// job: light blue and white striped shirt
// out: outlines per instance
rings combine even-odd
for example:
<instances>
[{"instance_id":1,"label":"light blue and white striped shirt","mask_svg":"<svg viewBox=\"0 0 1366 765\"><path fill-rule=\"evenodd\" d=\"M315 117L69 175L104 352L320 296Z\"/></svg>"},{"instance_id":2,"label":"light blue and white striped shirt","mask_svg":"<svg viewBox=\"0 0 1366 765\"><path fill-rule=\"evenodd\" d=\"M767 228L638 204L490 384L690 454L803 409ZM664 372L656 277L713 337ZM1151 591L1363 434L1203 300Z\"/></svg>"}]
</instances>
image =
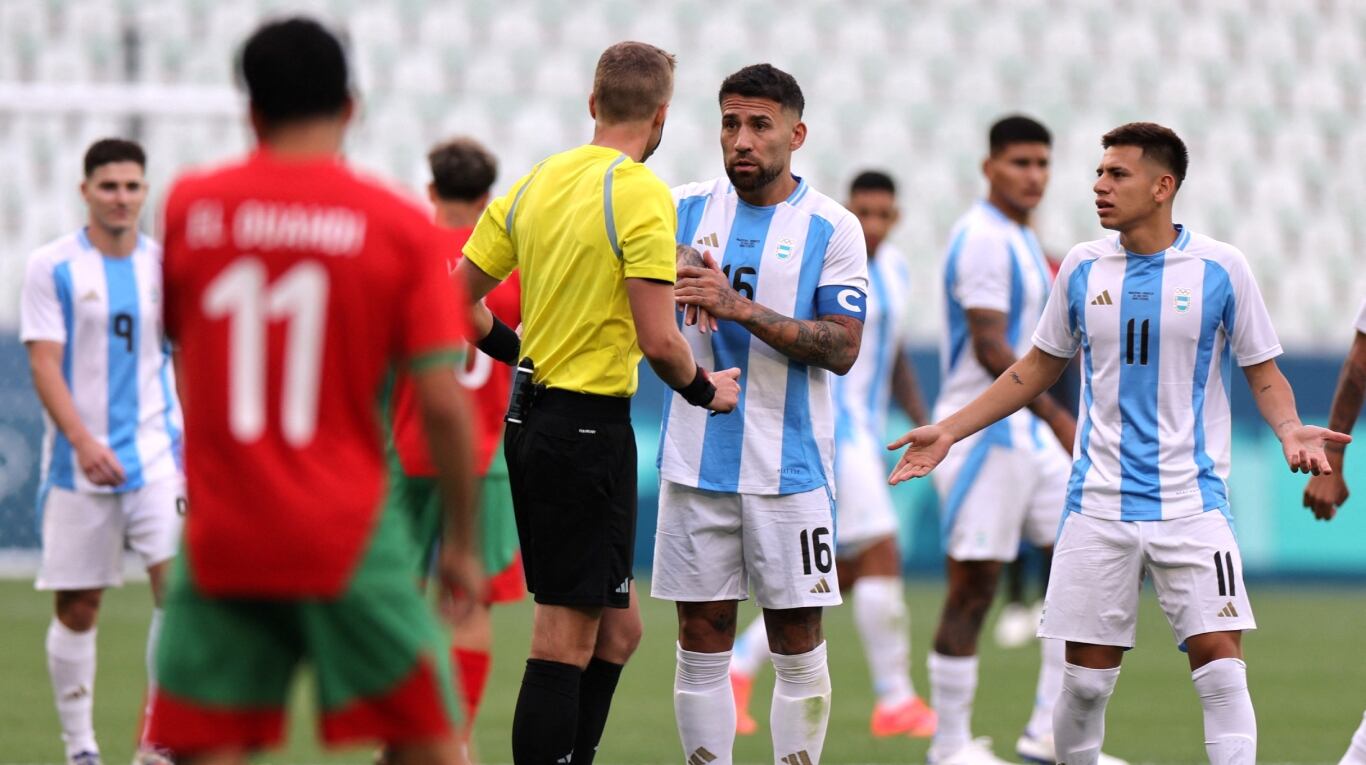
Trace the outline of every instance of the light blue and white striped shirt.
<instances>
[{"instance_id":1,"label":"light blue and white striped shirt","mask_svg":"<svg viewBox=\"0 0 1366 765\"><path fill-rule=\"evenodd\" d=\"M891 396L892 373L899 353L906 340L908 326L905 318L910 309L910 268L903 253L889 242L883 242L868 265L869 287L865 320L859 356L848 374L833 379L833 393L836 409L837 450L853 443L871 445L880 452L886 437L886 422Z\"/></svg>"},{"instance_id":2,"label":"light blue and white striped shirt","mask_svg":"<svg viewBox=\"0 0 1366 765\"><path fill-rule=\"evenodd\" d=\"M1032 342L1054 356L1069 357L1082 350L1083 368L1079 429L1065 510L1111 520L1142 521L1175 519L1213 510L1228 513L1227 481L1230 464L1230 398L1233 361L1244 368L1274 358L1282 351L1263 300L1244 255L1234 247L1179 227L1174 244L1162 253L1142 255L1125 251L1117 235L1075 246L1065 260Z\"/></svg>"},{"instance_id":3,"label":"light blue and white striped shirt","mask_svg":"<svg viewBox=\"0 0 1366 765\"><path fill-rule=\"evenodd\" d=\"M124 492L180 474L182 422L168 346L163 333L161 247L143 235L129 257L107 257L94 248L84 229L41 247L29 257L21 299L21 340L50 341L64 345L62 371L81 421L93 437L110 448L125 471L126 481L117 487L96 486L81 472L72 446L46 412L40 492L52 487L85 492Z\"/></svg>"},{"instance_id":4,"label":"light blue and white striped shirt","mask_svg":"<svg viewBox=\"0 0 1366 765\"><path fill-rule=\"evenodd\" d=\"M722 321L718 332L703 334L694 326L683 330L699 364L711 370L739 367L741 391L737 408L728 415L709 417L706 410L686 404L676 393L666 400L659 458L660 473L665 480L706 490L767 495L798 493L832 485L834 422L829 371L789 359L734 322ZM861 227L853 214L801 180L788 199L771 207L756 207L741 201L725 177L673 189L678 209L678 241L713 253L737 291L779 313L804 321L835 313L864 318L867 283L866 249Z\"/></svg>"},{"instance_id":5,"label":"light blue and white striped shirt","mask_svg":"<svg viewBox=\"0 0 1366 765\"><path fill-rule=\"evenodd\" d=\"M973 352L966 313L972 309L990 310L1007 315L1006 340L1019 358L1030 350L1030 338L1048 297L1052 278L1037 239L1030 229L1011 220L990 203L982 199L955 223L944 259L945 333L941 342L941 388L932 416L937 422L966 406L997 379L980 363ZM1033 413L1023 409L989 429L987 437L993 445L1031 449L1052 448L1048 432Z\"/></svg>"}]
</instances>

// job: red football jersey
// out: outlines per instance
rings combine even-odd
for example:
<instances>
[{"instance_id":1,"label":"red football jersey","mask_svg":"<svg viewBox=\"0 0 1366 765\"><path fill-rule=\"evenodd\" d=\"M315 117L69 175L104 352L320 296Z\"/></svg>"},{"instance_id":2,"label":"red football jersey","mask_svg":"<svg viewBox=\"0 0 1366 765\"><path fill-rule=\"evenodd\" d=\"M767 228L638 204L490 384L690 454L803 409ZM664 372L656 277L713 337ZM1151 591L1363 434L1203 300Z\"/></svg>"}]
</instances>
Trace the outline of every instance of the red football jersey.
<instances>
[{"instance_id":1,"label":"red football jersey","mask_svg":"<svg viewBox=\"0 0 1366 765\"><path fill-rule=\"evenodd\" d=\"M196 585L215 596L326 597L342 593L377 523L385 484L384 435L378 406L391 369L399 365L454 362L464 350L465 318L440 254L441 236L421 209L378 184L354 174L338 159L290 160L260 150L241 162L179 179L166 199L164 277L166 331L180 347L189 505L184 549Z\"/></svg>"},{"instance_id":2,"label":"red football jersey","mask_svg":"<svg viewBox=\"0 0 1366 765\"><path fill-rule=\"evenodd\" d=\"M481 475L485 474L502 439L505 414L510 392L513 370L481 352L471 344L468 349L464 365L457 370L460 381L472 393L477 412L476 470ZM410 476L434 476L436 472L429 455L413 388L407 376L402 374L396 384L393 412L395 450L404 473ZM518 273L514 273L486 296L485 304L500 321L515 329L520 323L520 285ZM473 227L446 230L446 243L443 247L449 270L454 271Z\"/></svg>"}]
</instances>

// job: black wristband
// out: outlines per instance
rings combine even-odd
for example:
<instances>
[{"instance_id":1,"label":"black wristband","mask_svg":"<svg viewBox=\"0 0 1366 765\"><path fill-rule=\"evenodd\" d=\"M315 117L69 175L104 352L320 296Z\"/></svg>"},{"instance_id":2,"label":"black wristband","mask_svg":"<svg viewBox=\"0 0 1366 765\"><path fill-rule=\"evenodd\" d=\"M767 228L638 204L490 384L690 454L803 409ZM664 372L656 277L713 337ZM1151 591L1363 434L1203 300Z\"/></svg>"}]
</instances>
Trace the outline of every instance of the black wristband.
<instances>
[{"instance_id":1,"label":"black wristband","mask_svg":"<svg viewBox=\"0 0 1366 765\"><path fill-rule=\"evenodd\" d=\"M516 365L520 351L520 339L514 330L509 327L494 316L492 327L487 335L476 343L476 347L481 351L496 360L509 365Z\"/></svg>"},{"instance_id":2,"label":"black wristband","mask_svg":"<svg viewBox=\"0 0 1366 765\"><path fill-rule=\"evenodd\" d=\"M710 381L704 369L698 365L694 379L684 387L674 389L690 404L701 407L710 403L715 396L716 388Z\"/></svg>"}]
</instances>

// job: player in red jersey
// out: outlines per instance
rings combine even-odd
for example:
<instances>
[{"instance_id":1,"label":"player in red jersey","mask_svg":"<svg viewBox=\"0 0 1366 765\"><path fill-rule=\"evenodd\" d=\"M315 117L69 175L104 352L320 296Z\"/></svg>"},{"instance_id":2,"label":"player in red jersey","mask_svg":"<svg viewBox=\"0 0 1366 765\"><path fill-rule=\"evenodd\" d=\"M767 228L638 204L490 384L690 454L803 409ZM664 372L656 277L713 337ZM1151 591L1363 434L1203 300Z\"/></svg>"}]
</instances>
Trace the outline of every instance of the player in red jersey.
<instances>
[{"instance_id":1,"label":"player in red jersey","mask_svg":"<svg viewBox=\"0 0 1366 765\"><path fill-rule=\"evenodd\" d=\"M486 596L467 619L453 627L451 656L466 712L464 738L468 740L485 687L491 663L490 605L521 600L526 591L520 560L506 464L501 449L512 369L470 346L465 364L458 369L458 377L470 394L475 408L475 470L480 479L479 504L479 553L489 579ZM437 223L448 241L443 251L452 272L464 246L489 199L496 176L496 159L482 146L470 138L455 138L435 146L427 156L433 179L427 188ZM391 483L417 521L414 530L423 551L436 541L440 520L439 497L411 385L403 375L397 382L394 415L394 458L391 462ZM507 327L520 325L520 282L515 272L483 299L485 303ZM419 562L425 568L426 556Z\"/></svg>"},{"instance_id":2,"label":"player in red jersey","mask_svg":"<svg viewBox=\"0 0 1366 765\"><path fill-rule=\"evenodd\" d=\"M153 707L151 739L196 762L244 762L249 751L279 742L290 677L307 660L317 679L323 738L329 743L379 739L398 763L464 763L455 736L457 713L445 651L435 621L414 584L409 523L386 497L384 446L377 404L396 365L411 374L448 514L439 570L446 583L476 597L483 578L473 551L471 460L466 403L449 366L463 356L464 324L455 290L438 255L442 239L418 208L348 169L338 156L353 111L344 53L337 39L312 20L290 19L261 26L242 48L240 70L248 88L258 149L244 160L178 180L168 197L165 220L164 301L167 334L180 346L189 504L185 542L167 596L164 639L157 658L161 681Z\"/></svg>"}]
</instances>

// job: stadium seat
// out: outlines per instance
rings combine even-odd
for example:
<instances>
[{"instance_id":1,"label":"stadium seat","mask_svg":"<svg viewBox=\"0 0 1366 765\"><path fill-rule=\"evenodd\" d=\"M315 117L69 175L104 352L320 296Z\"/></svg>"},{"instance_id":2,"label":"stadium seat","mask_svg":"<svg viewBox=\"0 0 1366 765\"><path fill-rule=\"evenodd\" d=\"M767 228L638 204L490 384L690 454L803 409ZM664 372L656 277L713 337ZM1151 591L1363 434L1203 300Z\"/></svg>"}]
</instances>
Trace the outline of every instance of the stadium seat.
<instances>
[{"instance_id":1,"label":"stadium seat","mask_svg":"<svg viewBox=\"0 0 1366 765\"><path fill-rule=\"evenodd\" d=\"M673 109L655 167L671 184L720 173L715 92L724 75L764 59L794 72L804 88L811 136L796 163L815 185L838 198L855 167L884 166L917 195L897 236L917 272L935 270L951 223L981 188L982 133L996 116L1017 110L1043 118L1055 134L1053 182L1039 219L1045 247L1061 254L1077 240L1099 236L1089 189L1101 134L1123 120L1159 119L1181 130L1192 148L1191 178L1177 217L1241 243L1259 268L1279 268L1319 249L1366 250L1366 225L1357 220L1366 200L1366 177L1343 170L1366 166L1366 4L1344 0L1310 3L1156 0L1115 4L1112 0L965 0L925 3L747 0L718 11L704 0L649 5L625 0L298 0L287 8L316 14L345 27L354 55L364 117L347 153L378 174L420 187L425 148L439 138L465 132L489 143L502 160L501 189L550 151L588 139L585 101L595 60L605 46L622 39L644 39L679 54ZM0 83L115 83L125 76L122 30L127 21L138 31L137 76L145 82L223 90L231 85L234 48L264 14L285 10L277 0L55 0L50 3L0 1ZM0 230L8 234L4 254L24 252L79 219L80 204L69 188L81 152L92 136L126 131L125 115L92 113L75 101L64 117L0 107L0 160L26 191L23 216L14 215L15 196L0 196ZM141 115L156 203L179 166L218 159L247 145L242 120L167 115ZM1271 307L1278 320L1291 314L1294 297L1342 281L1329 267L1298 270L1293 287L1277 291ZM1316 343L1319 318L1289 319L1284 336ZM1318 225L1325 216L1338 216L1343 225ZM28 215L31 195L44 198Z\"/></svg>"}]
</instances>

